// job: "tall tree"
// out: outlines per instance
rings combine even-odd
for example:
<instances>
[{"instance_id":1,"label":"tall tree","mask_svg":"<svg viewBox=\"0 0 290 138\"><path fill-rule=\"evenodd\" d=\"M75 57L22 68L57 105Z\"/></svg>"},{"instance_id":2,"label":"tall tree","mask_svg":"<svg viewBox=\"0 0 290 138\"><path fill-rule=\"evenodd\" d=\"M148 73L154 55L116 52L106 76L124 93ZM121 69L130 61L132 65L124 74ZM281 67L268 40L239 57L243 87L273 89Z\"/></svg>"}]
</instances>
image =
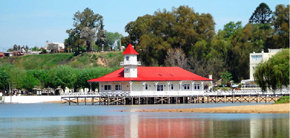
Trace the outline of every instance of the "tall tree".
<instances>
[{"instance_id":1,"label":"tall tree","mask_svg":"<svg viewBox=\"0 0 290 138\"><path fill-rule=\"evenodd\" d=\"M256 9L252 15L249 20L250 23L257 24L266 24L271 22L272 11L271 10L266 3L261 3Z\"/></svg>"},{"instance_id":2,"label":"tall tree","mask_svg":"<svg viewBox=\"0 0 290 138\"><path fill-rule=\"evenodd\" d=\"M130 35L126 38L129 38L131 43L136 46L136 50L140 52L140 57L142 62L146 65L163 65L165 64L164 60L166 57L168 49L173 48L181 48L185 52L186 56L191 56L199 53L198 52L199 48L194 48L198 45L194 45L199 41L204 40L207 46L215 34L214 27L214 22L212 16L209 14L201 14L197 13L192 9L187 6L180 6L179 8L173 8L171 12L166 10L160 11L160 10L155 12L154 15L146 15L139 17L134 21L127 24L126 27L126 31ZM207 51L207 48L202 50ZM127 41L129 39L122 39ZM202 44L197 46L203 46Z\"/></svg>"},{"instance_id":3,"label":"tall tree","mask_svg":"<svg viewBox=\"0 0 290 138\"><path fill-rule=\"evenodd\" d=\"M74 28L67 30L67 32L69 35L69 36L65 41L65 43L66 47L70 47L77 51L81 48L81 45L85 45L86 47L86 51L88 52L92 50L91 43L95 40L96 34L96 32L100 26L100 24L103 18L102 16L96 13L96 15L91 9L87 8L82 12L77 11L74 15L73 21L75 22L73 24Z\"/></svg>"},{"instance_id":4,"label":"tall tree","mask_svg":"<svg viewBox=\"0 0 290 138\"><path fill-rule=\"evenodd\" d=\"M187 68L188 62L188 60L185 55L182 49L178 48L174 49L170 49L167 51L167 55L165 61L165 65L168 66L178 66L183 68Z\"/></svg>"},{"instance_id":5,"label":"tall tree","mask_svg":"<svg viewBox=\"0 0 290 138\"><path fill-rule=\"evenodd\" d=\"M112 33L114 32L105 32L106 40L107 44L111 47L115 49L119 49L120 47L118 46L120 46L118 42L120 42L121 38L123 37L122 34L117 33L119 32Z\"/></svg>"},{"instance_id":6,"label":"tall tree","mask_svg":"<svg viewBox=\"0 0 290 138\"><path fill-rule=\"evenodd\" d=\"M104 29L103 20L100 21L100 26L97 36L98 37L96 43L97 46L101 47L101 51L104 51L105 49L106 41L105 30Z\"/></svg>"},{"instance_id":7,"label":"tall tree","mask_svg":"<svg viewBox=\"0 0 290 138\"><path fill-rule=\"evenodd\" d=\"M282 5L278 5L277 4L276 9L273 13L273 17L274 33L273 39L274 43L271 45L276 46L272 48L285 48L289 47L289 8L290 6L288 5L286 6Z\"/></svg>"}]
</instances>

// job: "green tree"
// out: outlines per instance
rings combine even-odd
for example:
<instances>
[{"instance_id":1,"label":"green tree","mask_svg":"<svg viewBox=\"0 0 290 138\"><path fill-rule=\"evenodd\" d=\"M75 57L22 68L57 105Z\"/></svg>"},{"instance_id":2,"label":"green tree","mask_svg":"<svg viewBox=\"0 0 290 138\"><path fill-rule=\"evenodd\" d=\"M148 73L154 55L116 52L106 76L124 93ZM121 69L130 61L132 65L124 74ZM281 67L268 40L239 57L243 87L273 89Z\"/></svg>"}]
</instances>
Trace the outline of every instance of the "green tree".
<instances>
[{"instance_id":1,"label":"green tree","mask_svg":"<svg viewBox=\"0 0 290 138\"><path fill-rule=\"evenodd\" d=\"M48 85L50 80L49 80L48 76L48 72L50 71L46 70L40 69L35 70L37 69L33 70L29 70L28 73L32 75L33 75L33 77L37 79L39 82L38 86L40 86L40 88L44 88L49 87Z\"/></svg>"},{"instance_id":2,"label":"green tree","mask_svg":"<svg viewBox=\"0 0 290 138\"><path fill-rule=\"evenodd\" d=\"M122 37L123 37L122 34L117 33L119 32L112 33L114 32L105 32L106 40L107 44L111 47L115 49L120 49L120 47L119 43Z\"/></svg>"},{"instance_id":3,"label":"green tree","mask_svg":"<svg viewBox=\"0 0 290 138\"><path fill-rule=\"evenodd\" d=\"M88 69L78 70L79 74L78 72L77 77L74 87L75 85L75 88L90 88L90 84L87 82L88 80L100 77L114 70L106 68L105 68L86 68ZM91 85L93 90L94 89L97 87L96 83L92 83Z\"/></svg>"},{"instance_id":4,"label":"green tree","mask_svg":"<svg viewBox=\"0 0 290 138\"><path fill-rule=\"evenodd\" d=\"M289 83L289 49L285 50L283 50L270 58L269 60L265 62L258 65L255 70L254 75L255 80L257 84L261 87L262 91L265 91L267 87L268 88L271 89L274 91L279 88L280 89L282 89L283 86L288 87Z\"/></svg>"},{"instance_id":5,"label":"green tree","mask_svg":"<svg viewBox=\"0 0 290 138\"><path fill-rule=\"evenodd\" d=\"M26 72L25 76L22 76L20 88L22 89L23 88L29 91L32 91L34 87L39 86L40 81L36 78L33 76L34 75L28 72Z\"/></svg>"},{"instance_id":6,"label":"green tree","mask_svg":"<svg viewBox=\"0 0 290 138\"><path fill-rule=\"evenodd\" d=\"M232 74L228 72L225 72L221 73L220 79L221 77L222 80L222 85L225 85L232 80Z\"/></svg>"},{"instance_id":7,"label":"green tree","mask_svg":"<svg viewBox=\"0 0 290 138\"><path fill-rule=\"evenodd\" d=\"M209 14L201 14L197 13L192 9L187 6L181 6L177 8L173 8L171 12L166 10L160 11L160 10L155 12L154 15L146 15L139 17L134 21L127 24L125 28L129 35L128 37L122 40L133 44L135 48L140 54L140 58L143 64L148 65L165 65L164 59L166 59L167 51L171 48L181 48L185 52L186 56L192 56L198 53L199 48L195 48L197 42L203 40L208 45L215 33L214 28L214 22L212 16Z\"/></svg>"},{"instance_id":8,"label":"green tree","mask_svg":"<svg viewBox=\"0 0 290 138\"><path fill-rule=\"evenodd\" d=\"M65 41L66 48L71 48L75 50L77 53L82 48L82 44L86 46L86 50L87 52L92 51L91 43L95 40L96 34L97 31L100 26L100 24L103 19L104 18L100 15L96 13L96 15L91 9L87 8L82 12L77 11L74 15L74 19L73 17L74 22L73 24L74 28L67 30L67 32L69 35L69 36Z\"/></svg>"},{"instance_id":9,"label":"green tree","mask_svg":"<svg viewBox=\"0 0 290 138\"><path fill-rule=\"evenodd\" d=\"M76 81L77 72L72 68L68 66L59 66L59 67L52 69L48 72L48 79L47 77L48 81L49 79L48 86L52 88L57 88L59 86L63 89L65 89L65 87L72 88L74 88L74 85Z\"/></svg>"},{"instance_id":10,"label":"green tree","mask_svg":"<svg viewBox=\"0 0 290 138\"><path fill-rule=\"evenodd\" d=\"M0 70L0 90L4 90L4 91L9 89L9 74L5 71L4 70Z\"/></svg>"},{"instance_id":11,"label":"green tree","mask_svg":"<svg viewBox=\"0 0 290 138\"><path fill-rule=\"evenodd\" d=\"M97 34L97 38L98 36L96 43L97 46L101 48L98 48L102 50L100 51L104 51L106 46L106 38L103 22L103 20L100 21L100 26L99 30Z\"/></svg>"},{"instance_id":12,"label":"green tree","mask_svg":"<svg viewBox=\"0 0 290 138\"><path fill-rule=\"evenodd\" d=\"M286 6L282 5L278 5L277 4L276 9L273 13L273 22L274 30L273 41L274 41L272 45L274 49L275 48L288 48L289 46L289 8L290 6L288 5Z\"/></svg>"},{"instance_id":13,"label":"green tree","mask_svg":"<svg viewBox=\"0 0 290 138\"><path fill-rule=\"evenodd\" d=\"M271 9L269 8L267 4L263 3L261 3L255 10L251 17L250 16L249 23L256 24L264 24L271 23L271 19L272 13Z\"/></svg>"}]
</instances>

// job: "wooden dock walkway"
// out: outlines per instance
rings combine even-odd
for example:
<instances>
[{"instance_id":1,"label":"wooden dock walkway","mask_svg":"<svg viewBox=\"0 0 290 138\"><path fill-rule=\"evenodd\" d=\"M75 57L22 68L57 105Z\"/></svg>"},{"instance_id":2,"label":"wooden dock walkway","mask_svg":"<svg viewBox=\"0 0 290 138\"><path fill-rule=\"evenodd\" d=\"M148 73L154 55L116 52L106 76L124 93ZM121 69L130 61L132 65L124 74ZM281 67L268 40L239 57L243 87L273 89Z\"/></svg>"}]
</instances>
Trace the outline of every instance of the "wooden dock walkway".
<instances>
[{"instance_id":1,"label":"wooden dock walkway","mask_svg":"<svg viewBox=\"0 0 290 138\"><path fill-rule=\"evenodd\" d=\"M181 96L128 96L122 96L118 95L112 96L90 95L74 95L62 96L62 100L70 105L73 103L77 105L81 104L79 103L84 103L84 105L90 104L93 105L97 104L100 105L130 105L153 104L183 104L206 103L239 103L246 102L251 103L249 102L264 103L273 102L277 101L280 97L285 96L289 96L289 94L254 94L246 95L240 94L238 95L203 95Z\"/></svg>"}]
</instances>

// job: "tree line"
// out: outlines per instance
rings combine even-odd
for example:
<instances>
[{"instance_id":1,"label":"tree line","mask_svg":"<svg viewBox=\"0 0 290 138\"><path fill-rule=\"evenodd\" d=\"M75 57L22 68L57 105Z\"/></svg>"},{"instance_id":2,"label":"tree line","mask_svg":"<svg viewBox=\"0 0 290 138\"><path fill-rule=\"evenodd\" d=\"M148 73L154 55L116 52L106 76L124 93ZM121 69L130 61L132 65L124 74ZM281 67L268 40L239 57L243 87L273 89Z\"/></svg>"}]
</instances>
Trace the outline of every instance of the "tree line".
<instances>
[{"instance_id":1,"label":"tree line","mask_svg":"<svg viewBox=\"0 0 290 138\"><path fill-rule=\"evenodd\" d=\"M2 64L0 67L0 90L7 91L13 88L20 89L24 89L31 92L35 87L40 89L49 87L55 89L60 87L64 90L66 86L71 89L86 88L90 88L90 84L87 81L94 78L102 76L114 70L114 68L110 68L110 69L102 67L87 68L83 69L73 68L69 66L65 65L59 66L48 70L44 69L35 69L27 70L15 67L14 65L8 64ZM94 90L97 86L93 82L92 87Z\"/></svg>"},{"instance_id":2,"label":"tree line","mask_svg":"<svg viewBox=\"0 0 290 138\"><path fill-rule=\"evenodd\" d=\"M103 22L103 16L93 12L91 9L87 8L82 12L76 12L73 19L74 23L72 29L67 30L69 36L65 41L66 48L70 48L77 53L86 52L94 51L91 47L97 47L95 51L102 51L109 48L106 43L112 45L112 41L108 41L107 37L115 36L114 38L122 39L122 45L134 44L135 48L140 54L139 57L144 66L179 66L203 76L207 76L209 74L213 74L215 80L222 78L223 74L231 74L232 78L235 82L239 82L243 79L249 79L249 53L254 52L261 52L263 49L266 53L269 48L287 48L289 45L289 5L277 5L273 12L266 3L261 3L253 12L249 18L249 22L243 26L241 22L230 22L223 26L224 28L216 32L215 29L215 23L211 14L195 12L193 9L187 6L181 6L170 11L164 10L158 10L152 15L139 16L135 21L131 21L126 25L125 30L129 35L125 37L118 35L106 34Z\"/></svg>"},{"instance_id":3,"label":"tree line","mask_svg":"<svg viewBox=\"0 0 290 138\"><path fill-rule=\"evenodd\" d=\"M196 12L187 6L181 6L170 11L164 10L158 10L152 15L147 15L141 16L126 25L125 30L130 35L122 38L123 44L127 44L132 43L140 54L140 59L145 66L180 66L200 75L205 76L209 74L213 74L215 80L220 79L222 74L232 73L232 79L236 82L240 82L240 80L249 78L249 53L255 52L268 51L268 48L288 48L289 44L289 5L277 5L273 12L265 3L261 3L256 9L245 26L240 22L230 22L223 26L225 27L216 33L215 30L213 17L209 14Z\"/></svg>"}]
</instances>

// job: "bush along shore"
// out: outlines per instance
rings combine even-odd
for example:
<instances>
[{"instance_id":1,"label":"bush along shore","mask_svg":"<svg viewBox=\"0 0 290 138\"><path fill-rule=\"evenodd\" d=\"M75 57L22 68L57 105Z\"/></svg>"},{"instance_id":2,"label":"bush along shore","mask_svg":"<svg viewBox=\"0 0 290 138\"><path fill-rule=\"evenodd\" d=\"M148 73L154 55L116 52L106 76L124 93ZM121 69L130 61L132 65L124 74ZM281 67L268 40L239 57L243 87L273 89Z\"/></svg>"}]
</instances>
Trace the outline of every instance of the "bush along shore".
<instances>
[{"instance_id":1,"label":"bush along shore","mask_svg":"<svg viewBox=\"0 0 290 138\"><path fill-rule=\"evenodd\" d=\"M290 103L289 97L290 98L289 96L284 96L282 97L275 102L275 104L288 103Z\"/></svg>"}]
</instances>

